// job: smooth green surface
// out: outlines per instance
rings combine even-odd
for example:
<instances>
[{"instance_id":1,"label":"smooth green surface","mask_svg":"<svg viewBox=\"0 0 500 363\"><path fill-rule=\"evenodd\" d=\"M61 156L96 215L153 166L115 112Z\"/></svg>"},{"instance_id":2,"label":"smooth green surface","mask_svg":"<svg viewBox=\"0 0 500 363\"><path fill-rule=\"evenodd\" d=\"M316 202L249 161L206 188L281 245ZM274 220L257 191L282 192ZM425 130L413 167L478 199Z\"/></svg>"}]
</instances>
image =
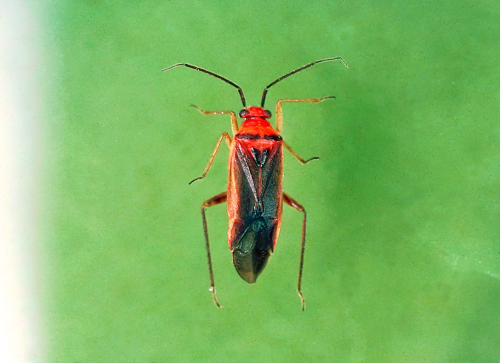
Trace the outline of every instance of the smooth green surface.
<instances>
[{"instance_id":1,"label":"smooth green surface","mask_svg":"<svg viewBox=\"0 0 500 363\"><path fill-rule=\"evenodd\" d=\"M499 64L500 4L486 1L427 1L293 2L280 1L142 1L125 3L106 1L52 1L45 15L46 101L44 202L42 206L44 247L44 306L47 323L47 361L84 362L236 362L498 362L500 358L500 181ZM284 137L301 156L322 158L303 167L286 153L284 189L308 210L308 231L303 290L308 306L303 313L295 291L302 215L285 207L280 238L271 261L256 285L248 285L235 273L227 245L227 218L224 205L208 210L216 282L222 310L215 309L210 294L200 213L201 202L225 189L227 148L223 145L207 178L188 187L188 181L201 174L220 134L231 129L227 116L204 117L189 107L190 102L210 110L241 109L236 89L213 78L183 67L163 74L159 70L176 62L189 62L222 74L244 88L249 104L258 103L263 87L283 73L314 60L341 54L352 68L346 70L340 62L318 65L271 88L266 103L273 112L276 99L336 96L336 100L285 106Z\"/></svg>"}]
</instances>

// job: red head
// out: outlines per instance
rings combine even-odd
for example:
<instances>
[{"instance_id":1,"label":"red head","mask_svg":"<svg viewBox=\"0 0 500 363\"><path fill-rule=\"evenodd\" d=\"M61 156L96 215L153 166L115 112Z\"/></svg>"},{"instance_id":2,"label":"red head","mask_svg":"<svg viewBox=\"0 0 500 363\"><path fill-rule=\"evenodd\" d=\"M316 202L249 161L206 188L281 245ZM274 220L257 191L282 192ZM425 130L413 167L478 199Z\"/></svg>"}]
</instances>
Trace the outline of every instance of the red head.
<instances>
[{"instance_id":1,"label":"red head","mask_svg":"<svg viewBox=\"0 0 500 363\"><path fill-rule=\"evenodd\" d=\"M263 118L266 119L271 117L271 112L260 107L254 106L250 106L252 107L245 108L239 112L239 117L242 118L247 119L255 117Z\"/></svg>"}]
</instances>

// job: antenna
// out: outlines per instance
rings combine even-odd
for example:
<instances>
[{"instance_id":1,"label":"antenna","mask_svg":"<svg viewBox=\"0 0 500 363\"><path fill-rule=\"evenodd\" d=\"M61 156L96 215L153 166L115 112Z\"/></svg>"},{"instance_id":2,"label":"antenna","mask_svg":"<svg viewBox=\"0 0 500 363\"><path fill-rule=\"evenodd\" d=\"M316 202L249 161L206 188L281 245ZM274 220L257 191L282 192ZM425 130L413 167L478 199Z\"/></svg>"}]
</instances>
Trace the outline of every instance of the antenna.
<instances>
[{"instance_id":1,"label":"antenna","mask_svg":"<svg viewBox=\"0 0 500 363\"><path fill-rule=\"evenodd\" d=\"M321 59L311 63L307 64L288 73L280 77L272 82L264 89L261 102L261 107L264 107L266 95L269 88L277 83L290 76L301 71L313 66L319 63L331 61L339 60L344 64L346 68L349 68L348 64L344 61L342 57L338 57Z\"/></svg>"},{"instance_id":2,"label":"antenna","mask_svg":"<svg viewBox=\"0 0 500 363\"><path fill-rule=\"evenodd\" d=\"M191 64L185 63L177 63L161 70L163 71L167 71L173 68L180 66L184 66L213 76L231 85L237 89L239 93L243 106L244 107L246 107L246 103L244 95L242 90L238 85L226 78L222 76L208 70Z\"/></svg>"}]
</instances>

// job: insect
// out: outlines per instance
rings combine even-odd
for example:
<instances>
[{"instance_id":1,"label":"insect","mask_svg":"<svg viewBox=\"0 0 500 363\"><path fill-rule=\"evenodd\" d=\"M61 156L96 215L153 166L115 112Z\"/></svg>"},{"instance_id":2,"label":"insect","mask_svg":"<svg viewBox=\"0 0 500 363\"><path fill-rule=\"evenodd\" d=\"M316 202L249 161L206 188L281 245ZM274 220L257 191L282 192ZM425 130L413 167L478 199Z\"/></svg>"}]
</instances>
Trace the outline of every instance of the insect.
<instances>
[{"instance_id":1,"label":"insect","mask_svg":"<svg viewBox=\"0 0 500 363\"><path fill-rule=\"evenodd\" d=\"M251 284L255 283L258 276L262 272L275 248L280 229L283 202L303 213L301 246L297 289L304 311L306 303L301 291L306 231L306 211L302 205L282 190L283 168L283 146L301 163L306 164L317 157L305 160L296 153L282 138L283 121L282 104L286 102L294 102L317 103L335 97L329 96L321 98L297 99L282 99L276 103L276 128L272 127L268 120L271 116L271 112L263 108L269 88L288 77L319 63L339 60L348 68L347 64L340 56L318 60L291 71L273 81L264 89L260 106L247 107L243 91L237 84L222 76L203 68L187 63L177 63L161 70L166 71L182 66L208 74L229 84L238 90L243 107L238 116L243 120L239 127L236 113L232 111L206 111L194 105L190 105L205 115L230 115L233 138L226 132L221 135L202 175L189 183L205 178L224 139L230 150L229 157L227 190L205 201L202 205L201 210L206 246L212 297L217 307L222 308L217 299L211 259L209 238L205 210L212 206L227 202L229 220L228 239L234 265L241 278Z\"/></svg>"}]
</instances>

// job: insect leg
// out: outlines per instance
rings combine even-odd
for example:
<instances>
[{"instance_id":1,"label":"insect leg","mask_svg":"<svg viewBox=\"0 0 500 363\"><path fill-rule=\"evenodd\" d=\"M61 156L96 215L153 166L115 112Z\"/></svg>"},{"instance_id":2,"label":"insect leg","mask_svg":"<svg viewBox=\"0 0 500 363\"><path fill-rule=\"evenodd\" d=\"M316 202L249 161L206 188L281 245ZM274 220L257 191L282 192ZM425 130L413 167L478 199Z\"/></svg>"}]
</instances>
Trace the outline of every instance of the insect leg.
<instances>
[{"instance_id":1,"label":"insect leg","mask_svg":"<svg viewBox=\"0 0 500 363\"><path fill-rule=\"evenodd\" d=\"M220 137L211 156L207 165L204 171L201 176L196 178L189 182L189 184L191 184L196 181L204 178L208 172L212 164L223 138L225 139L227 145L230 147L231 143L231 138L228 133L224 132Z\"/></svg>"},{"instance_id":2,"label":"insect leg","mask_svg":"<svg viewBox=\"0 0 500 363\"><path fill-rule=\"evenodd\" d=\"M306 212L303 206L295 200L285 193L283 193L283 198L284 202L293 208L303 213L302 237L301 244L301 249L298 278L297 291L301 300L302 304L302 310L305 311L305 300L303 296L301 291L302 275L303 268L305 247L306 225Z\"/></svg>"},{"instance_id":3,"label":"insect leg","mask_svg":"<svg viewBox=\"0 0 500 363\"><path fill-rule=\"evenodd\" d=\"M233 135L235 135L239 129L237 121L237 117L235 113L232 111L206 111L195 105L191 104L191 108L192 107L196 109L201 113L206 116L211 115L219 115L228 114L228 112L231 116L231 123Z\"/></svg>"},{"instance_id":4,"label":"insect leg","mask_svg":"<svg viewBox=\"0 0 500 363\"><path fill-rule=\"evenodd\" d=\"M283 124L282 103L285 102L293 102L297 103L301 102L306 103L318 103L328 99L336 98L333 96L327 96L322 98L300 99L287 99L279 100L276 105L276 129L279 134L282 134Z\"/></svg>"},{"instance_id":5,"label":"insect leg","mask_svg":"<svg viewBox=\"0 0 500 363\"><path fill-rule=\"evenodd\" d=\"M283 143L285 147L293 156L298 159L300 163L305 164L313 160L319 159L319 157L313 157L306 160L305 160L296 153L287 143L283 141Z\"/></svg>"},{"instance_id":6,"label":"insect leg","mask_svg":"<svg viewBox=\"0 0 500 363\"><path fill-rule=\"evenodd\" d=\"M204 232L206 243L207 258L208 262L210 281L211 286L210 289L211 290L214 302L219 309L223 307L218 303L216 295L216 291L211 260L210 247L209 240L208 231L205 213L205 209L212 206L222 203L226 202L227 198L227 192L223 192L209 199L204 202L201 209L203 225Z\"/></svg>"},{"instance_id":7,"label":"insect leg","mask_svg":"<svg viewBox=\"0 0 500 363\"><path fill-rule=\"evenodd\" d=\"M276 129L278 133L282 133L283 126L283 122L282 103L285 102L295 102L316 103L324 101L324 100L334 98L333 96L327 96L322 98L302 99L287 99L279 100L276 105ZM303 164L305 164L312 160L319 159L318 157L313 157L306 160L301 157L285 142L283 142L288 151Z\"/></svg>"}]
</instances>

